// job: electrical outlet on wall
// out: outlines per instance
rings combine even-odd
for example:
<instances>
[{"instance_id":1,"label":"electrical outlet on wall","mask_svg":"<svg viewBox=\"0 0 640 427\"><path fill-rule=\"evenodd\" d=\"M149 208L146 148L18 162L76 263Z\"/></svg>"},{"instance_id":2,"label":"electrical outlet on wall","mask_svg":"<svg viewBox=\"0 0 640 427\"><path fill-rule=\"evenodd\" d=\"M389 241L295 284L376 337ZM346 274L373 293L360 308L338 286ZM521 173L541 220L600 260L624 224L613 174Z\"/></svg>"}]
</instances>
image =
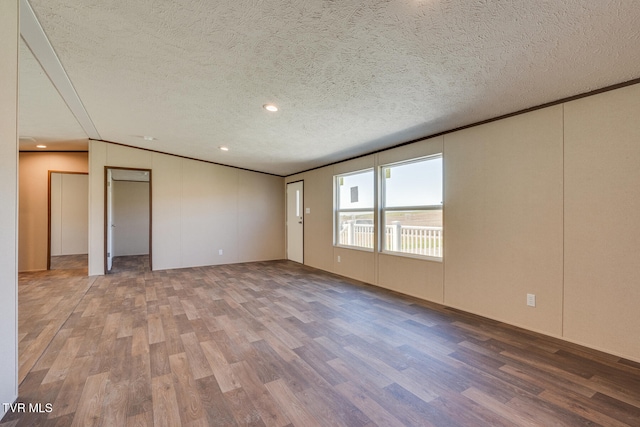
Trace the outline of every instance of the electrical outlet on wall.
<instances>
[{"instance_id":1,"label":"electrical outlet on wall","mask_svg":"<svg viewBox=\"0 0 640 427\"><path fill-rule=\"evenodd\" d=\"M219 255L223 255L223 249L219 249Z\"/></svg>"},{"instance_id":2,"label":"electrical outlet on wall","mask_svg":"<svg viewBox=\"0 0 640 427\"><path fill-rule=\"evenodd\" d=\"M526 299L527 306L534 307L536 306L536 298L535 294L527 294L527 301Z\"/></svg>"},{"instance_id":3,"label":"electrical outlet on wall","mask_svg":"<svg viewBox=\"0 0 640 427\"><path fill-rule=\"evenodd\" d=\"M337 262L340 263L341 261L341 257L339 254L337 257Z\"/></svg>"}]
</instances>

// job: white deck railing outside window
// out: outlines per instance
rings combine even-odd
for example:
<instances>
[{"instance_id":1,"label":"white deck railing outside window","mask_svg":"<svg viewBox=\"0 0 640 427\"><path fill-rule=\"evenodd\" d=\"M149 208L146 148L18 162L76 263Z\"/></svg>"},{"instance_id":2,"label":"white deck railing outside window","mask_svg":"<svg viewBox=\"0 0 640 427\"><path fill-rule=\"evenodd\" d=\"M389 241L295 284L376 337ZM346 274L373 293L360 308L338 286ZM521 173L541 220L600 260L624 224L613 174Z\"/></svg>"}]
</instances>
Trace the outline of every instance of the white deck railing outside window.
<instances>
[{"instance_id":1,"label":"white deck railing outside window","mask_svg":"<svg viewBox=\"0 0 640 427\"><path fill-rule=\"evenodd\" d=\"M443 232L442 227L422 226L410 226L402 225L398 222L393 223L385 226L385 249L390 251L437 257L442 257L442 250ZM359 224L352 221L345 221L339 235L339 240L338 244L373 249L374 245L374 228L373 224Z\"/></svg>"}]
</instances>

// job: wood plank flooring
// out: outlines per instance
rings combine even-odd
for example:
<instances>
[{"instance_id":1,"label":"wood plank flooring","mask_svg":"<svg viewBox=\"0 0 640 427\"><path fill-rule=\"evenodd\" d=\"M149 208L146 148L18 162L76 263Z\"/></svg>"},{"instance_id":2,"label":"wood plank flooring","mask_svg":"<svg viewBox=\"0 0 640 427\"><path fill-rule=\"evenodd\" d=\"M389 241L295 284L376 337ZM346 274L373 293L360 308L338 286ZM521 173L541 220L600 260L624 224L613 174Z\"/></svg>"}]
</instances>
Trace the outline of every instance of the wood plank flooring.
<instances>
[{"instance_id":1,"label":"wood plank flooring","mask_svg":"<svg viewBox=\"0 0 640 427\"><path fill-rule=\"evenodd\" d=\"M129 273L134 273L150 272L149 255L134 255L132 256L118 256L113 258L113 262L112 269L108 274Z\"/></svg>"},{"instance_id":2,"label":"wood plank flooring","mask_svg":"<svg viewBox=\"0 0 640 427\"><path fill-rule=\"evenodd\" d=\"M67 255L53 256L51 257L50 270L71 270L88 269L88 254L81 254L79 255Z\"/></svg>"},{"instance_id":3,"label":"wood plank flooring","mask_svg":"<svg viewBox=\"0 0 640 427\"><path fill-rule=\"evenodd\" d=\"M46 358L40 358L55 337L57 345L62 345L66 339L66 334L71 331L61 329L94 281L96 277L87 277L87 267L76 269L20 273L19 277L18 294L19 305L18 310L18 325L19 379L21 383L37 362L42 366L47 366L51 363L50 356Z\"/></svg>"},{"instance_id":4,"label":"wood plank flooring","mask_svg":"<svg viewBox=\"0 0 640 427\"><path fill-rule=\"evenodd\" d=\"M8 412L1 426L287 426L640 426L640 364L363 284L286 261L264 262L150 272L139 259L140 267L101 277L88 278L64 271L21 276L19 309L21 379L19 402L52 404L52 412Z\"/></svg>"}]
</instances>

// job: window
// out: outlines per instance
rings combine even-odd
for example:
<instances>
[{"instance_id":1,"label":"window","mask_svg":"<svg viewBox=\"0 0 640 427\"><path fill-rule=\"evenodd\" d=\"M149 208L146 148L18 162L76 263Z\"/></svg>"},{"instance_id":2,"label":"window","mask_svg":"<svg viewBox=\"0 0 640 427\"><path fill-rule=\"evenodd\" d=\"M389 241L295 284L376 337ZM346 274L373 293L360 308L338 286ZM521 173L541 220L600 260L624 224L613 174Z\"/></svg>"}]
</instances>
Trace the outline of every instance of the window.
<instances>
[{"instance_id":1,"label":"window","mask_svg":"<svg viewBox=\"0 0 640 427\"><path fill-rule=\"evenodd\" d=\"M335 227L335 235L334 240L336 245L357 247L373 249L375 236L374 231L374 176L373 169L335 176L335 217L334 221Z\"/></svg>"},{"instance_id":2,"label":"window","mask_svg":"<svg viewBox=\"0 0 640 427\"><path fill-rule=\"evenodd\" d=\"M381 203L383 229L381 238L383 251L419 255L433 257L442 257L442 202L443 198L442 157L439 155L405 162L382 166L380 172L382 194Z\"/></svg>"}]
</instances>

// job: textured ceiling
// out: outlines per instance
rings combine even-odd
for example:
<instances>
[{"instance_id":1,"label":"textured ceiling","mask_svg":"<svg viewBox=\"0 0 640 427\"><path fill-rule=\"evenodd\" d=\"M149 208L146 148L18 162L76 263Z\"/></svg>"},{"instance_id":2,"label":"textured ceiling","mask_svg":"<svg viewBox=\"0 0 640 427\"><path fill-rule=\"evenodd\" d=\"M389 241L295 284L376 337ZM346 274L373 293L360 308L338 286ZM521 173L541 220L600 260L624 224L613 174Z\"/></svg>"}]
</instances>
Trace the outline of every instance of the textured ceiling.
<instances>
[{"instance_id":1,"label":"textured ceiling","mask_svg":"<svg viewBox=\"0 0 640 427\"><path fill-rule=\"evenodd\" d=\"M556 1L382 0L362 2L317 1L207 0L34 0L30 2L102 139L281 175L285 175L501 115L640 77L640 8L635 0L572 0ZM35 119L44 117L37 100L43 97L34 88L21 86L21 97L36 113ZM281 111L269 114L261 106L273 102ZM152 135L157 141L143 141L141 135ZM222 144L231 148L227 153L217 150ZM75 138L77 130L70 126L69 134Z\"/></svg>"}]
</instances>

